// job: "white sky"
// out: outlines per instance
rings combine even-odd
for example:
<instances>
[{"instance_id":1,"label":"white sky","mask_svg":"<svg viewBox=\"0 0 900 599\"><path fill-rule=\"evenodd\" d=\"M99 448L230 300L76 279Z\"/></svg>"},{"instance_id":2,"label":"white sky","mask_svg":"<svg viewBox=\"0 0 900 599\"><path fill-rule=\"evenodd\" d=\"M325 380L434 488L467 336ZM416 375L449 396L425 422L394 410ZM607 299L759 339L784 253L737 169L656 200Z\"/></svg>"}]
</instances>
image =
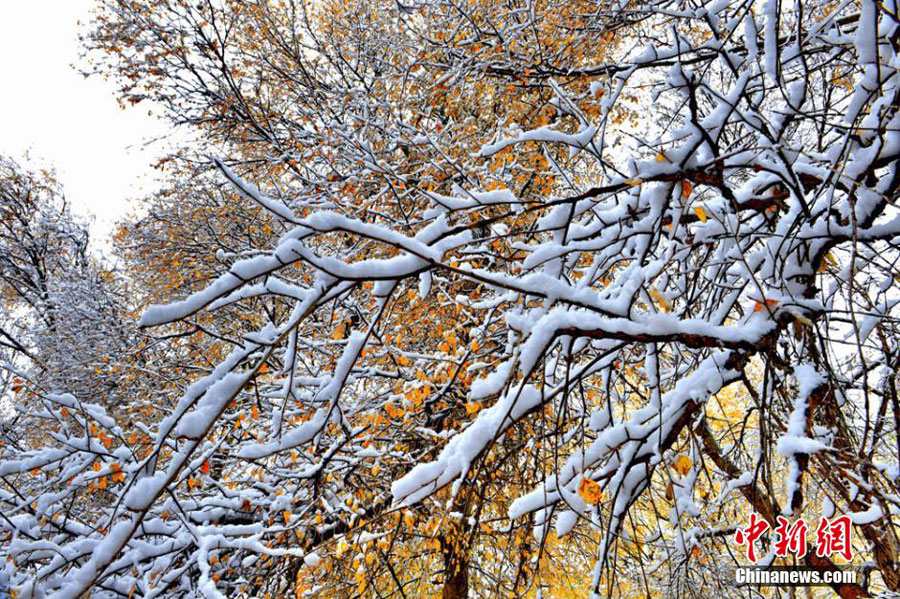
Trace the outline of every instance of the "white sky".
<instances>
[{"instance_id":1,"label":"white sky","mask_svg":"<svg viewBox=\"0 0 900 599\"><path fill-rule=\"evenodd\" d=\"M164 153L164 145L158 142L146 147L144 143L167 132L161 120L148 115L148 108L142 104L123 110L116 101L114 86L98 77L84 78L71 66L79 59L78 22L88 22L94 0L0 0L3 16L0 23L0 152L23 163L55 168L75 213L93 217L92 228L96 247L102 245L116 222L130 210L130 200L153 188L156 173L150 165Z\"/></svg>"}]
</instances>

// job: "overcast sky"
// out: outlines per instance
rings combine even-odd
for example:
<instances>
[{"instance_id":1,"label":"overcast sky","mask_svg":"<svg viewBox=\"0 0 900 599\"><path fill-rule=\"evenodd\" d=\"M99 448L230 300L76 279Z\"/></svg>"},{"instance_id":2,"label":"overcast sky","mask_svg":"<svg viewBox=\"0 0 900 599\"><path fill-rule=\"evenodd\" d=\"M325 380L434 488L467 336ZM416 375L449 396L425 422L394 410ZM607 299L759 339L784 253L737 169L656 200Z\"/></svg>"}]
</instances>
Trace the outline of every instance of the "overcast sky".
<instances>
[{"instance_id":1,"label":"overcast sky","mask_svg":"<svg viewBox=\"0 0 900 599\"><path fill-rule=\"evenodd\" d=\"M158 142L145 148L143 143L166 132L162 122L149 115L147 107L120 108L115 98L113 85L97 77L86 79L70 66L78 60L78 21L87 22L95 0L0 0L3 11L0 30L0 152L20 161L55 167L76 212L94 217L92 231L98 242L112 230L113 224L129 210L129 200L152 188L155 171L150 167L165 147ZM31 161L24 160L25 151L30 153Z\"/></svg>"}]
</instances>

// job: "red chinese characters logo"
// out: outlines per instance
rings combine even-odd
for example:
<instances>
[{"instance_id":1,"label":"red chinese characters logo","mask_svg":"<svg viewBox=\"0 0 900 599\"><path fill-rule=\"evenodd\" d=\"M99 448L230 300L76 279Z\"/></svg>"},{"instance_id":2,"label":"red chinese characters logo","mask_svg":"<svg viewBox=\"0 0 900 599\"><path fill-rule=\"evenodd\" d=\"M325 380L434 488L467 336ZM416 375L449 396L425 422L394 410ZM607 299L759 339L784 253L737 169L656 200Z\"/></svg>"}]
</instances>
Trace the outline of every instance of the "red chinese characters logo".
<instances>
[{"instance_id":1,"label":"red chinese characters logo","mask_svg":"<svg viewBox=\"0 0 900 599\"><path fill-rule=\"evenodd\" d=\"M821 519L816 531L816 556L821 557L828 557L836 553L842 556L848 561L852 559L851 534L851 522L849 516L834 517L830 522L826 517Z\"/></svg>"},{"instance_id":2,"label":"red chinese characters logo","mask_svg":"<svg viewBox=\"0 0 900 599\"><path fill-rule=\"evenodd\" d=\"M776 537L775 548L775 555L779 557L787 557L789 553L796 555L798 559L803 558L807 553L807 538L808 526L802 517L792 524L785 517L779 516L777 518L778 525L775 530Z\"/></svg>"},{"instance_id":3,"label":"red chinese characters logo","mask_svg":"<svg viewBox=\"0 0 900 599\"><path fill-rule=\"evenodd\" d=\"M846 515L829 519L822 516L816 529L816 541L815 552L817 557L829 557L835 554L841 555L849 562L852 558L851 521ZM810 529L805 520L801 518L792 523L782 516L777 516L777 525L774 530L774 554L777 558L793 555L800 559L806 556L808 551L807 535ZM758 559L756 543L770 528L770 524L754 513L750 515L749 525L736 531L734 538L738 546L745 547L747 560L752 563L756 563Z\"/></svg>"},{"instance_id":4,"label":"red chinese characters logo","mask_svg":"<svg viewBox=\"0 0 900 599\"><path fill-rule=\"evenodd\" d=\"M749 526L743 529L739 528L735 534L735 540L739 546L747 545L747 558L751 563L755 563L757 559L755 547L755 542L768 530L769 526L767 522L761 519L754 513L750 517L750 522Z\"/></svg>"}]
</instances>

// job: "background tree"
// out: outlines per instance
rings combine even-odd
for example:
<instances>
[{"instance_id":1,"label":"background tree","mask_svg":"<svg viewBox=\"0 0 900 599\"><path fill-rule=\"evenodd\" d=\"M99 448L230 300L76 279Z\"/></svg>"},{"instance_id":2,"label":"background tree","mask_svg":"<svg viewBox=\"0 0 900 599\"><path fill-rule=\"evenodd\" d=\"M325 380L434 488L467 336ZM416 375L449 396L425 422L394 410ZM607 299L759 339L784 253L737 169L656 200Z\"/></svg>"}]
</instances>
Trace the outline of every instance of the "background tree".
<instances>
[{"instance_id":1,"label":"background tree","mask_svg":"<svg viewBox=\"0 0 900 599\"><path fill-rule=\"evenodd\" d=\"M28 389L49 392L69 392L88 395L102 402L111 402L127 375L110 362L129 341L121 286L112 273L101 265L88 249L89 239L87 225L72 215L62 190L51 172L28 170L9 158L0 157L0 295L3 299L4 312L0 322L0 347L3 351L2 369L7 393L22 393Z\"/></svg>"}]
</instances>

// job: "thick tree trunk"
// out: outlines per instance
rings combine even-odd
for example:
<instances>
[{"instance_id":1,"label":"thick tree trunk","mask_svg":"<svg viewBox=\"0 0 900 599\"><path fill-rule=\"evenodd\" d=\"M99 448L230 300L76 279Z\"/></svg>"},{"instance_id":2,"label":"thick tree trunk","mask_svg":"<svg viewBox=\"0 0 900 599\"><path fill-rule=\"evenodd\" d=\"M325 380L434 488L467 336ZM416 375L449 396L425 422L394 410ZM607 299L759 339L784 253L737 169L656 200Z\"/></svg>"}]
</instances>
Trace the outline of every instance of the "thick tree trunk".
<instances>
[{"instance_id":1,"label":"thick tree trunk","mask_svg":"<svg viewBox=\"0 0 900 599\"><path fill-rule=\"evenodd\" d=\"M442 599L466 599L469 595L469 563L465 556L452 553L444 553L444 588L441 594Z\"/></svg>"},{"instance_id":2,"label":"thick tree trunk","mask_svg":"<svg viewBox=\"0 0 900 599\"><path fill-rule=\"evenodd\" d=\"M459 527L454 526L448 536L442 536L441 541L444 564L444 582L442 592L442 599L466 599L468 595L469 584L468 579L468 570L467 541L464 531Z\"/></svg>"}]
</instances>

